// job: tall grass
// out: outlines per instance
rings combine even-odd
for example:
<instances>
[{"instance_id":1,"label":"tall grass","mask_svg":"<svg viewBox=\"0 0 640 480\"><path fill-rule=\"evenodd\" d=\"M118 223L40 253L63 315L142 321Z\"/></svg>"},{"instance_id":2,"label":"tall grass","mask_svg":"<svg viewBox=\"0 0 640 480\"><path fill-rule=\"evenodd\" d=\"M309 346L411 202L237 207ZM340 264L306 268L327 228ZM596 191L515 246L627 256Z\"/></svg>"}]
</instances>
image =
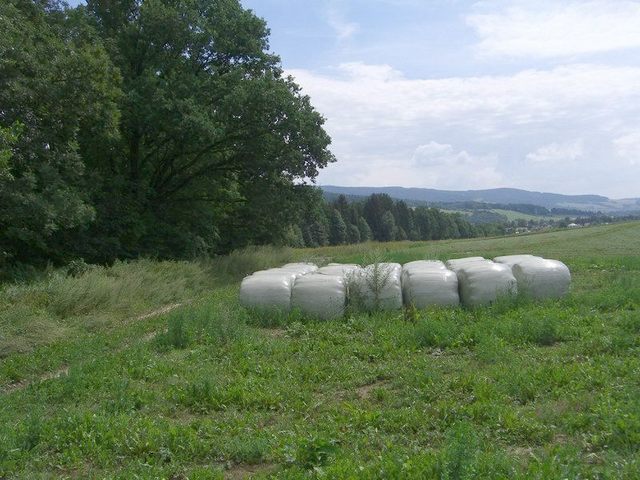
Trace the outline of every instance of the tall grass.
<instances>
[{"instance_id":1,"label":"tall grass","mask_svg":"<svg viewBox=\"0 0 640 480\"><path fill-rule=\"evenodd\" d=\"M234 308L222 299L213 297L177 310L168 314L167 319L167 329L155 336L156 343L161 350L165 350L173 348L182 349L187 347L194 342L213 345L224 345L244 335L247 318L246 312L242 309Z\"/></svg>"},{"instance_id":2,"label":"tall grass","mask_svg":"<svg viewBox=\"0 0 640 480\"><path fill-rule=\"evenodd\" d=\"M85 332L98 331L126 321L130 321L152 309L197 298L213 286L214 280L210 267L199 263L183 262L159 262L148 260L140 260L133 262L117 262L111 267L94 267L76 276L69 276L62 270L52 272L44 279L29 284L7 284L0 288L0 357L13 353L28 351L36 347Z\"/></svg>"},{"instance_id":3,"label":"tall grass","mask_svg":"<svg viewBox=\"0 0 640 480\"><path fill-rule=\"evenodd\" d=\"M250 274L256 271L279 266L294 260L294 250L286 247L260 246L253 246L234 251L228 255L216 257L209 261L212 269L217 277L223 280L234 280Z\"/></svg>"}]
</instances>

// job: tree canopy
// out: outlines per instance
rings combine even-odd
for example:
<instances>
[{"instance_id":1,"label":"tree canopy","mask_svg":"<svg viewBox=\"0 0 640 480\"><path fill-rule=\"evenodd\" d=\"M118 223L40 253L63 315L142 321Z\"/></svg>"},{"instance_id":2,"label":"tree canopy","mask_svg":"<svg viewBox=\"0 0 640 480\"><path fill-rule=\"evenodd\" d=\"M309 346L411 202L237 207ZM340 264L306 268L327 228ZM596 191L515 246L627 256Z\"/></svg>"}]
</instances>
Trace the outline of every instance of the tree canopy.
<instances>
[{"instance_id":1,"label":"tree canopy","mask_svg":"<svg viewBox=\"0 0 640 480\"><path fill-rule=\"evenodd\" d=\"M96 262L141 255L178 257L221 252L250 243L280 242L295 223L304 204L298 199L301 188L334 158L328 148L331 140L323 128L324 120L293 80L283 74L278 57L269 51L267 25L236 0L88 0L86 7L67 8L52 0L7 0L0 5L0 183L0 249L4 262L21 261L34 262L81 255Z\"/></svg>"}]
</instances>

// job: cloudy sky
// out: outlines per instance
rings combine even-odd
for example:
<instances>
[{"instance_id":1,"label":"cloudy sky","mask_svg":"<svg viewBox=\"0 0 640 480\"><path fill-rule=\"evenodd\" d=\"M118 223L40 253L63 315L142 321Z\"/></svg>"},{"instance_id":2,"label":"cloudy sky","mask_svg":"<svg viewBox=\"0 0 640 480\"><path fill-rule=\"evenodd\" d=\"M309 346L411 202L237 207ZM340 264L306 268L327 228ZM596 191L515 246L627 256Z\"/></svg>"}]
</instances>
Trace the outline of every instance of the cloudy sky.
<instances>
[{"instance_id":1,"label":"cloudy sky","mask_svg":"<svg viewBox=\"0 0 640 480\"><path fill-rule=\"evenodd\" d=\"M619 198L640 196L640 0L548 1L543 0L499 1L415 0L241 0L245 6L265 18L271 30L271 49L281 56L284 69L293 76L327 120L326 127L333 139L332 149L339 161L322 171L318 184L383 186L388 185L458 189L513 187L562 193L597 193Z\"/></svg>"}]
</instances>

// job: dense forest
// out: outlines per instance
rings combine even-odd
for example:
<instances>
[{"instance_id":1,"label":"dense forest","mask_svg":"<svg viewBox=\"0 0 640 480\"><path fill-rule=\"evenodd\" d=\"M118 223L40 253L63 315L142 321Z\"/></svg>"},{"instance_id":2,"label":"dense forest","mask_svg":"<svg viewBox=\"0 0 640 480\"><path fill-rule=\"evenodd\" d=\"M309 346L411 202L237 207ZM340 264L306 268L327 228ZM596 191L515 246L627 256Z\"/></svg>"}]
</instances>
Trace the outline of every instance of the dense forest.
<instances>
[{"instance_id":1,"label":"dense forest","mask_svg":"<svg viewBox=\"0 0 640 480\"><path fill-rule=\"evenodd\" d=\"M505 234L504 226L500 224L471 224L465 215L457 213L447 213L435 208L429 208L425 206L411 207L403 200L395 200L386 194L374 194L361 200L350 201L342 194L332 201L322 203L322 191L310 192L316 198L308 202L301 222L291 226L286 241L289 245L315 247L320 246L362 242L372 240L383 242L397 240L433 240L463 238Z\"/></svg>"}]
</instances>

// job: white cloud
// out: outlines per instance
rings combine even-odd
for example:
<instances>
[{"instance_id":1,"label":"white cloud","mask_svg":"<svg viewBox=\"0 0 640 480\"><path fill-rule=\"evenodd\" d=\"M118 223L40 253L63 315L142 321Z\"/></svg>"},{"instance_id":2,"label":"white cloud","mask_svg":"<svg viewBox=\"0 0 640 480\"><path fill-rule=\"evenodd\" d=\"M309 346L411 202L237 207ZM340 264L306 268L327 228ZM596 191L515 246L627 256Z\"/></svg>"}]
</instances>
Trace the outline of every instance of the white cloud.
<instances>
[{"instance_id":1,"label":"white cloud","mask_svg":"<svg viewBox=\"0 0 640 480\"><path fill-rule=\"evenodd\" d=\"M330 27L334 30L339 41L345 40L349 38L359 31L360 27L358 23L347 21L339 10L333 7L329 7L327 11L327 21Z\"/></svg>"},{"instance_id":2,"label":"white cloud","mask_svg":"<svg viewBox=\"0 0 640 480\"><path fill-rule=\"evenodd\" d=\"M477 33L480 39L477 51L483 56L532 57L539 58L568 56L598 53L630 48L640 48L640 2L627 0L596 0L592 1L538 1L520 2L502 9L503 1L499 4L497 12L472 14L466 17L466 21Z\"/></svg>"},{"instance_id":3,"label":"white cloud","mask_svg":"<svg viewBox=\"0 0 640 480\"><path fill-rule=\"evenodd\" d=\"M418 146L414 152L409 170L414 178L424 179L428 177L431 187L450 189L459 186L460 179L465 177L467 188L488 188L502 185L502 176L496 169L496 158L492 156L475 156L464 150L457 151L452 145L431 141L426 144Z\"/></svg>"},{"instance_id":4,"label":"white cloud","mask_svg":"<svg viewBox=\"0 0 640 480\"><path fill-rule=\"evenodd\" d=\"M329 76L303 70L289 71L312 98L314 105L342 128L358 130L368 126L411 126L428 119L438 120L453 125L466 125L496 133L506 119L513 124L529 124L569 116L578 108L598 108L624 107L632 97L640 100L640 67L613 67L598 65L575 65L547 70L529 70L506 76L460 77L437 79L408 79L387 65L374 66L357 63L340 64Z\"/></svg>"},{"instance_id":5,"label":"white cloud","mask_svg":"<svg viewBox=\"0 0 640 480\"><path fill-rule=\"evenodd\" d=\"M576 140L576 141L565 143L550 143L539 148L535 151L527 154L526 159L531 162L536 163L567 162L573 161L581 157L584 153L583 140Z\"/></svg>"},{"instance_id":6,"label":"white cloud","mask_svg":"<svg viewBox=\"0 0 640 480\"><path fill-rule=\"evenodd\" d=\"M627 162L632 166L640 165L640 130L620 136L613 141L614 149L618 157Z\"/></svg>"},{"instance_id":7,"label":"white cloud","mask_svg":"<svg viewBox=\"0 0 640 480\"><path fill-rule=\"evenodd\" d=\"M640 116L640 67L629 67L582 64L565 66L547 70L526 70L513 75L419 79L411 79L389 66L349 63L337 66L321 74L307 70L290 71L314 105L327 119L326 127L333 140L332 149L339 161L321 172L319 181L326 184L361 185L397 185L464 189L481 187L510 186L548 191L555 189L563 193L598 193L615 196L633 196L640 181L638 172L618 162L620 180L608 183L606 164L612 157L612 141L626 133L620 129ZM572 174L576 167L551 160L555 157L580 159L580 175ZM550 145L549 139L579 139L586 135L589 143L559 141ZM532 160L550 159L544 164L526 160ZM446 173L454 165L455 171Z\"/></svg>"}]
</instances>

